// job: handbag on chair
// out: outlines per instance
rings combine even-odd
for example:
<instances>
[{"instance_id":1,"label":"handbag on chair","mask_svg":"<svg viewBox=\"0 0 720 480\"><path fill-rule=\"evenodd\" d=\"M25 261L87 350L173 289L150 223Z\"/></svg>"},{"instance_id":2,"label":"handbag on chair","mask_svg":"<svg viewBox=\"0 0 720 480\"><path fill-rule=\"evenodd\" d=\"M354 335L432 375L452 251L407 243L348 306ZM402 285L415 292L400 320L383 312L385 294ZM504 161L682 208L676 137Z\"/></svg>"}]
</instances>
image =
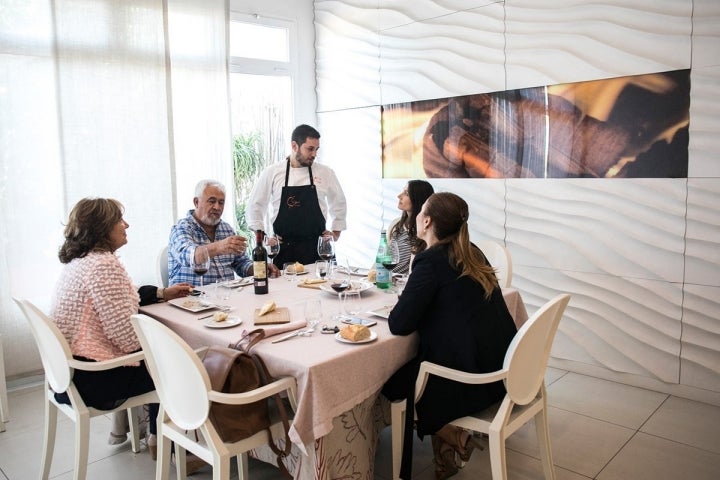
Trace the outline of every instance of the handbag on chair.
<instances>
[{"instance_id":1,"label":"handbag on chair","mask_svg":"<svg viewBox=\"0 0 720 480\"><path fill-rule=\"evenodd\" d=\"M289 422L285 404L278 393L273 398L243 405L228 405L212 403L208 417L224 442L237 442L266 429L270 437L269 445L277 458L278 467L286 478L292 478L282 460L290 453L291 443L289 436ZM248 333L237 342L226 347L210 346L201 360L207 371L213 390L226 393L240 393L253 390L272 382L273 380L261 358L251 352L252 348L266 336L264 330L258 328ZM276 411L283 424L285 441L283 450L277 446L270 431L271 419L271 409Z\"/></svg>"}]
</instances>

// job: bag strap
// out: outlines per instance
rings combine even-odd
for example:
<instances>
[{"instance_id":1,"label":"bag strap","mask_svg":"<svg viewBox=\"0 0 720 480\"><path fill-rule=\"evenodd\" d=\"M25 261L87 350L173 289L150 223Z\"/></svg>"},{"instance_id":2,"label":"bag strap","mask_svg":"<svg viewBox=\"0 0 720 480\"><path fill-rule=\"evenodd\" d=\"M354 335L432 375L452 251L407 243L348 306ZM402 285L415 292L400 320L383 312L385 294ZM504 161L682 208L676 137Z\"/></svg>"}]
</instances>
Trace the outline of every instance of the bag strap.
<instances>
[{"instance_id":1,"label":"bag strap","mask_svg":"<svg viewBox=\"0 0 720 480\"><path fill-rule=\"evenodd\" d=\"M261 341L265 338L265 330L261 328L253 330L249 332L245 332L238 341L234 344L230 344L229 348L235 349L249 354L252 348Z\"/></svg>"},{"instance_id":2,"label":"bag strap","mask_svg":"<svg viewBox=\"0 0 720 480\"><path fill-rule=\"evenodd\" d=\"M289 419L285 405L279 393L273 395L278 413L283 425L284 435L284 449L280 449L273 438L271 430L268 427L268 433L270 437L269 447L277 457L277 463L278 467L285 478L292 479L292 477L284 463L284 459L290 454L292 443L289 437ZM271 383L272 379L262 358L257 355L250 355L255 363L260 373L261 379L263 384Z\"/></svg>"}]
</instances>

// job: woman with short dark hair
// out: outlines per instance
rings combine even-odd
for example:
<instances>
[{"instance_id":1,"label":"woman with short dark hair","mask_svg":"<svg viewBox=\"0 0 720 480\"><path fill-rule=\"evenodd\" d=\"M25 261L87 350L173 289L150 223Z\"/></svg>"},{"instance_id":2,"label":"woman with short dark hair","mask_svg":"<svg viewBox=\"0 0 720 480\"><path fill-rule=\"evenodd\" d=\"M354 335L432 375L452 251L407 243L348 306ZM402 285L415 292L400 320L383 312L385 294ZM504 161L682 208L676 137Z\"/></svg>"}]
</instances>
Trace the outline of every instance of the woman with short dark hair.
<instances>
[{"instance_id":1,"label":"woman with short dark hair","mask_svg":"<svg viewBox=\"0 0 720 480\"><path fill-rule=\"evenodd\" d=\"M193 290L189 284L178 284L164 289L146 285L136 291L123 265L115 254L116 250L127 243L126 229L130 226L123 218L123 207L116 199L84 198L73 207L64 232L65 240L59 251L59 259L65 265L57 284L50 315L67 340L74 358L84 361L107 361L142 349L130 321L130 317L138 312L138 306L188 295ZM103 410L119 407L127 398L155 390L154 384L144 362L136 366L125 366L99 372L74 370L73 382L87 406ZM149 432L153 437L156 433L157 403L150 406ZM56 399L62 403L70 403L65 392L56 392ZM155 438L150 436L147 442L152 455Z\"/></svg>"}]
</instances>

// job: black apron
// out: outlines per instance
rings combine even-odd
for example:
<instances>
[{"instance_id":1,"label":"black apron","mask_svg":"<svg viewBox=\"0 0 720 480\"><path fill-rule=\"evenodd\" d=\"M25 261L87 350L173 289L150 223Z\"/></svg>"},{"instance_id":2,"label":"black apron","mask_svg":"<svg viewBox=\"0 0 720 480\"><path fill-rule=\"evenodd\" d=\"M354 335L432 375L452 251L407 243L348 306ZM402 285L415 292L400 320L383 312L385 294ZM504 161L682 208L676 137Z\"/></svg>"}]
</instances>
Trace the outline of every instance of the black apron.
<instances>
[{"instance_id":1,"label":"black apron","mask_svg":"<svg viewBox=\"0 0 720 480\"><path fill-rule=\"evenodd\" d=\"M274 232L282 238L280 252L274 259L274 264L281 269L284 262L297 261L304 264L310 264L319 259L317 252L317 244L318 238L325 230L326 221L320 208L316 187L313 180L312 169L308 167L310 185L300 186L288 186L290 166L290 160L288 159L286 168L285 183L281 192L281 200L277 216L273 223Z\"/></svg>"}]
</instances>

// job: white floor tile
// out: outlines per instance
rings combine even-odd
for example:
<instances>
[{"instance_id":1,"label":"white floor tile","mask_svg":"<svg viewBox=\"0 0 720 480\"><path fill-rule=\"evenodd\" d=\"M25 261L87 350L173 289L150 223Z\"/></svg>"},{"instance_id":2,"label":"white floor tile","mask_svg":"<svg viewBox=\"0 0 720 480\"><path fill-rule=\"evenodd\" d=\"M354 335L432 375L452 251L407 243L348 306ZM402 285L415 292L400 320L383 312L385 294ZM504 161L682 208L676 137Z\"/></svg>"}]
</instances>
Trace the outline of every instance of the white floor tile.
<instances>
[{"instance_id":1,"label":"white floor tile","mask_svg":"<svg viewBox=\"0 0 720 480\"><path fill-rule=\"evenodd\" d=\"M656 411L668 395L600 379L577 374L571 372L556 381L547 388L549 405L636 430Z\"/></svg>"},{"instance_id":2,"label":"white floor tile","mask_svg":"<svg viewBox=\"0 0 720 480\"><path fill-rule=\"evenodd\" d=\"M632 436L635 430L605 422L582 415L555 408L549 407L549 423L550 437L553 459L556 465L582 475L592 478L609 462ZM535 458L539 458L534 421L533 420L520 429L507 440L507 447Z\"/></svg>"},{"instance_id":3,"label":"white floor tile","mask_svg":"<svg viewBox=\"0 0 720 480\"><path fill-rule=\"evenodd\" d=\"M640 431L665 438L720 454L720 408L707 404L671 396L640 429Z\"/></svg>"},{"instance_id":4,"label":"white floor tile","mask_svg":"<svg viewBox=\"0 0 720 480\"><path fill-rule=\"evenodd\" d=\"M662 438L656 437L639 432L621 451L597 477L598 480L675 480L679 479L690 480L717 480L720 476L720 455Z\"/></svg>"}]
</instances>

